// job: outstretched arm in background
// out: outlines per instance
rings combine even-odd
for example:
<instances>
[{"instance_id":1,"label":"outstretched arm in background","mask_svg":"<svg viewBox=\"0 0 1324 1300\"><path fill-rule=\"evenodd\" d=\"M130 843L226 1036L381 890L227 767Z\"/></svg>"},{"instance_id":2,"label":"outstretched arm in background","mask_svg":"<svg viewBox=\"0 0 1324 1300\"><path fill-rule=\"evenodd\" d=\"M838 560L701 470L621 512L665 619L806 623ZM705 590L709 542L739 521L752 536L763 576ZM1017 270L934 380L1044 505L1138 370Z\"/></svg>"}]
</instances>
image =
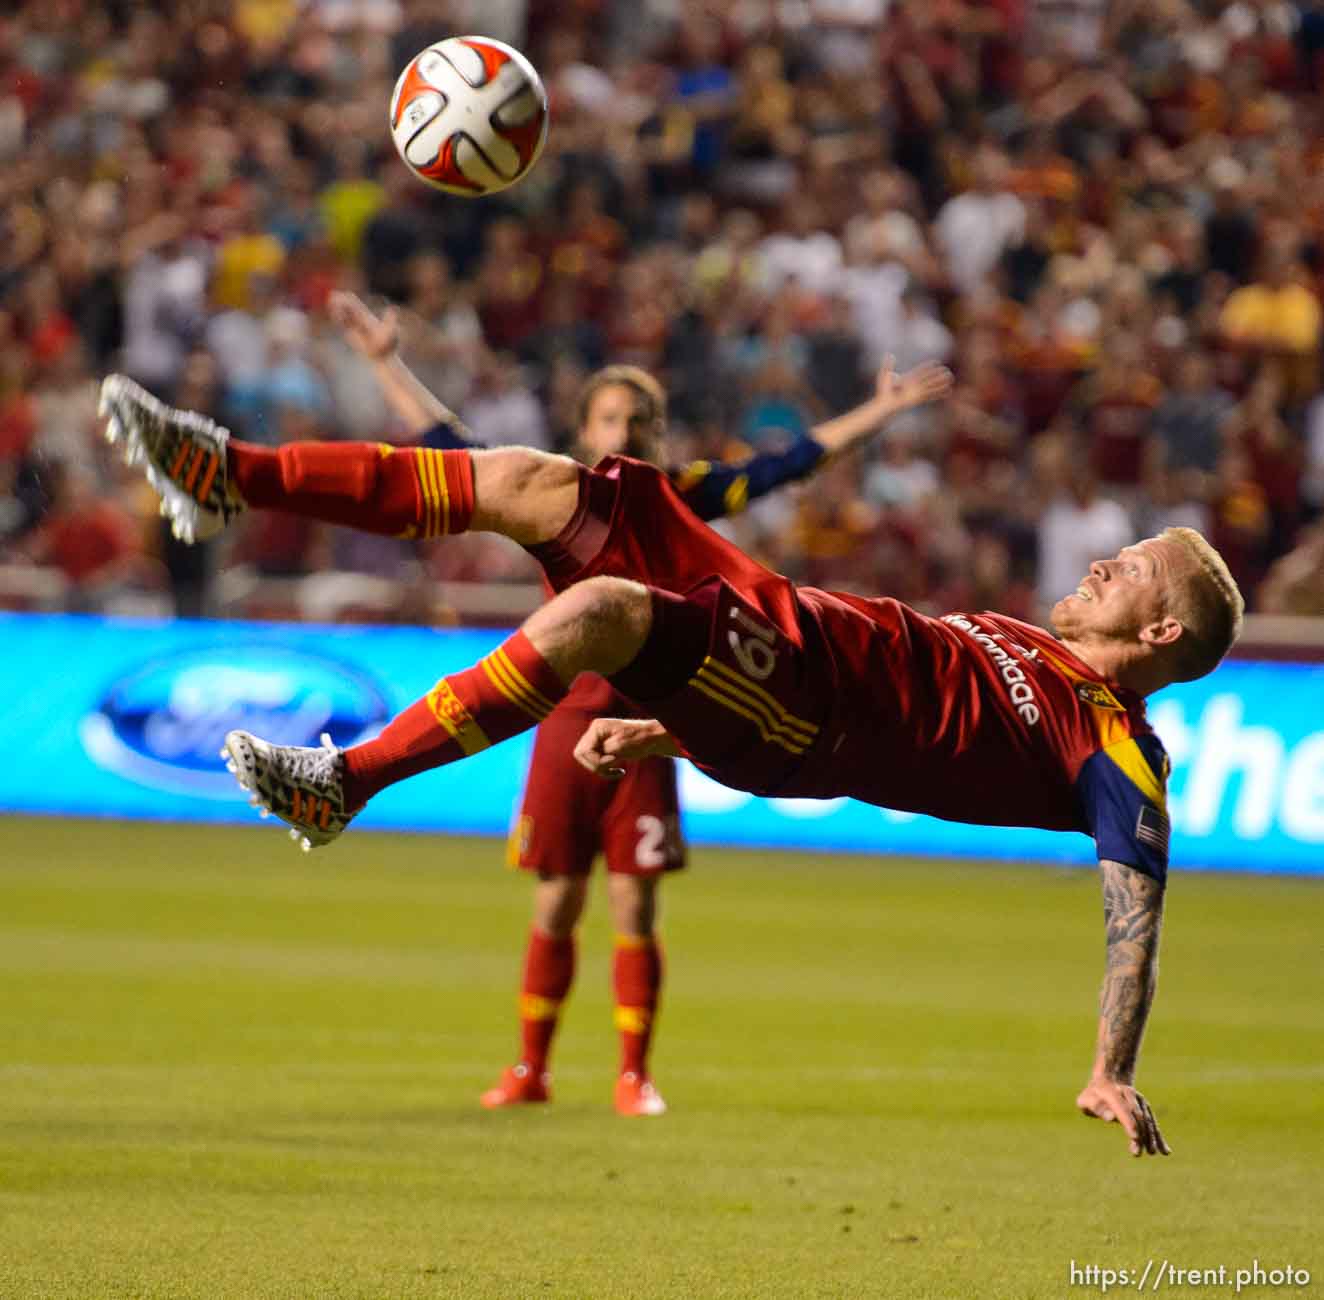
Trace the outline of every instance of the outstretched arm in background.
<instances>
[{"instance_id":1,"label":"outstretched arm in background","mask_svg":"<svg viewBox=\"0 0 1324 1300\"><path fill-rule=\"evenodd\" d=\"M1138 870L1110 860L1099 862L1103 885L1107 943L1107 961L1094 1066L1090 1082L1077 1098L1077 1107L1087 1116L1121 1124L1129 1139L1131 1155L1170 1154L1150 1105L1133 1085L1140 1046L1156 987L1164 885Z\"/></svg>"},{"instance_id":2,"label":"outstretched arm in background","mask_svg":"<svg viewBox=\"0 0 1324 1300\"><path fill-rule=\"evenodd\" d=\"M432 430L432 436L425 440L428 446L445 450L466 449L476 445L462 421L410 371L399 355L399 317L396 307L389 307L379 317L354 293L336 292L330 296L329 313L351 347L371 363L376 377L391 408L411 432L420 437Z\"/></svg>"},{"instance_id":3,"label":"outstretched arm in background","mask_svg":"<svg viewBox=\"0 0 1324 1300\"><path fill-rule=\"evenodd\" d=\"M723 465L700 460L674 473L673 481L688 505L701 519L710 520L739 512L749 503L785 484L809 477L831 457L843 454L875 435L889 419L905 410L943 397L951 390L952 376L945 366L935 362L924 363L903 375L897 376L890 356L878 373L873 398L843 415L822 423L785 451L761 453L743 462Z\"/></svg>"}]
</instances>

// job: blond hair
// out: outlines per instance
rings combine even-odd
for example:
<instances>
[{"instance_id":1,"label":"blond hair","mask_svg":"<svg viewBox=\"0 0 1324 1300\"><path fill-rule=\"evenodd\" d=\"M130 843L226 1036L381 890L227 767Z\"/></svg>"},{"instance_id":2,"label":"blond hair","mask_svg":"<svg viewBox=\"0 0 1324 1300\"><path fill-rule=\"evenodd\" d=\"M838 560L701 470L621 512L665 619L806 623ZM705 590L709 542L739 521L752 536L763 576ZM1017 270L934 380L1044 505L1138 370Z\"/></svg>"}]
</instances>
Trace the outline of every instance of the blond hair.
<instances>
[{"instance_id":1,"label":"blond hair","mask_svg":"<svg viewBox=\"0 0 1324 1300\"><path fill-rule=\"evenodd\" d=\"M1198 566L1192 577L1169 590L1168 610L1182 624L1183 634L1176 644L1177 656L1175 681L1190 681L1204 676L1218 666L1240 634L1243 626L1245 603L1237 584L1221 555L1197 530L1174 526L1163 530L1158 538L1179 544Z\"/></svg>"}]
</instances>

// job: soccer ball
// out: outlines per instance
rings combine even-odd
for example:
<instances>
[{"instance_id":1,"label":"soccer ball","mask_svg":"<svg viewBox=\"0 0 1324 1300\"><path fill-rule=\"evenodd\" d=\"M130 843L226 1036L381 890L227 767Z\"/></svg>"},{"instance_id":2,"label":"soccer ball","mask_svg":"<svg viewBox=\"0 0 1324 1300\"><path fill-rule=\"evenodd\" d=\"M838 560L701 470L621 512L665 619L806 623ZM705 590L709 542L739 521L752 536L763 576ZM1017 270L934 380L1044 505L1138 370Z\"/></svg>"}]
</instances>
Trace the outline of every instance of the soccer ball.
<instances>
[{"instance_id":1,"label":"soccer ball","mask_svg":"<svg viewBox=\"0 0 1324 1300\"><path fill-rule=\"evenodd\" d=\"M389 122L396 149L410 170L426 183L448 193L471 197L497 192L513 184L530 169L542 149L547 131L548 111L546 91L536 70L522 54L498 40L480 36L451 37L429 46L409 62L398 79L391 100Z\"/></svg>"}]
</instances>

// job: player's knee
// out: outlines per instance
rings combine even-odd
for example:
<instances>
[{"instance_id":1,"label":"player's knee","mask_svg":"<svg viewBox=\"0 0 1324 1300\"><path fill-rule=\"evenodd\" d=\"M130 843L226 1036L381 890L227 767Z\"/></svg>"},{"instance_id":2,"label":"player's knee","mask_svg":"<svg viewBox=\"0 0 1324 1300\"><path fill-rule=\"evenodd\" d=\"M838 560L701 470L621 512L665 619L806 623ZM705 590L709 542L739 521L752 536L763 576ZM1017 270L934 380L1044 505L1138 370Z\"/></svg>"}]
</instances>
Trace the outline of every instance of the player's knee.
<instances>
[{"instance_id":1,"label":"player's knee","mask_svg":"<svg viewBox=\"0 0 1324 1300\"><path fill-rule=\"evenodd\" d=\"M594 639L615 656L624 656L621 662L628 662L642 645L651 630L652 616L652 602L647 587L630 579L603 576L587 579L566 591L565 596L575 601L579 607L576 612Z\"/></svg>"},{"instance_id":2,"label":"player's knee","mask_svg":"<svg viewBox=\"0 0 1324 1300\"><path fill-rule=\"evenodd\" d=\"M582 914L587 896L587 878L582 876L556 875L545 875L540 877L535 897L534 924L553 939L564 939L572 935Z\"/></svg>"},{"instance_id":3,"label":"player's knee","mask_svg":"<svg viewBox=\"0 0 1324 1300\"><path fill-rule=\"evenodd\" d=\"M530 616L523 628L525 635L567 684L580 672L592 672L608 676L621 670L636 657L648 636L652 621L652 602L647 588L626 578L598 577L575 584Z\"/></svg>"},{"instance_id":4,"label":"player's knee","mask_svg":"<svg viewBox=\"0 0 1324 1300\"><path fill-rule=\"evenodd\" d=\"M608 887L614 927L617 933L630 937L650 937L655 927L657 877L614 874L609 876Z\"/></svg>"}]
</instances>

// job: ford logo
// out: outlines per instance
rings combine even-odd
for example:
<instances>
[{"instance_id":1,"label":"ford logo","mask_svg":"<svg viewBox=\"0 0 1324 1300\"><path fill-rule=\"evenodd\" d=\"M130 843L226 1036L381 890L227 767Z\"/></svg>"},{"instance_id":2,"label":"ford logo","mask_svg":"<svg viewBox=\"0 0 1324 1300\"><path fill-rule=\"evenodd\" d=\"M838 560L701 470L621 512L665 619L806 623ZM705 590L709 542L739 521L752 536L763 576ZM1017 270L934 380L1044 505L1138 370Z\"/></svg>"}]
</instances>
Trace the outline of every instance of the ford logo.
<instances>
[{"instance_id":1,"label":"ford logo","mask_svg":"<svg viewBox=\"0 0 1324 1300\"><path fill-rule=\"evenodd\" d=\"M221 800L246 798L225 769L219 754L226 732L239 727L279 744L314 745L325 731L339 747L351 745L374 734L390 715L387 700L377 685L358 670L330 657L254 641L176 653L152 660L115 682L92 713L80 722L80 739L89 757L106 770L151 788Z\"/></svg>"}]
</instances>

